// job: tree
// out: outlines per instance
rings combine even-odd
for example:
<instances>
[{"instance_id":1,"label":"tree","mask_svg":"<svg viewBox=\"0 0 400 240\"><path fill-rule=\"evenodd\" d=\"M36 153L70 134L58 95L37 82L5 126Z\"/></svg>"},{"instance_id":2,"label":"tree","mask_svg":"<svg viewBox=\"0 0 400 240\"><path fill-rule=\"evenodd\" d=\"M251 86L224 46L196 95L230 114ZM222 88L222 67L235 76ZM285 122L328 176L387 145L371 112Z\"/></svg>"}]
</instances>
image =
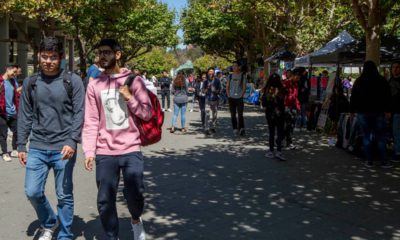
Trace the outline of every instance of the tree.
<instances>
[{"instance_id":1,"label":"tree","mask_svg":"<svg viewBox=\"0 0 400 240\"><path fill-rule=\"evenodd\" d=\"M215 55L209 55L207 54L195 60L193 64L195 68L200 70L201 71L205 71L210 67L225 69L231 65L231 62L224 58L219 57Z\"/></svg>"},{"instance_id":2,"label":"tree","mask_svg":"<svg viewBox=\"0 0 400 240\"><path fill-rule=\"evenodd\" d=\"M380 61L380 56L381 34L382 34L384 25L390 12L394 7L399 5L398 1L394 0L352 0L352 6L354 10L355 15L360 25L365 32L366 46L366 60L371 60L379 65ZM394 25L396 26L396 22Z\"/></svg>"},{"instance_id":3,"label":"tree","mask_svg":"<svg viewBox=\"0 0 400 240\"><path fill-rule=\"evenodd\" d=\"M163 70L169 70L178 66L178 62L175 57L173 53L167 53L165 49L157 47L159 48L155 48L150 52L140 56L128 62L132 67L136 67L142 70L146 70L149 74L149 75L153 75L160 76Z\"/></svg>"}]
</instances>

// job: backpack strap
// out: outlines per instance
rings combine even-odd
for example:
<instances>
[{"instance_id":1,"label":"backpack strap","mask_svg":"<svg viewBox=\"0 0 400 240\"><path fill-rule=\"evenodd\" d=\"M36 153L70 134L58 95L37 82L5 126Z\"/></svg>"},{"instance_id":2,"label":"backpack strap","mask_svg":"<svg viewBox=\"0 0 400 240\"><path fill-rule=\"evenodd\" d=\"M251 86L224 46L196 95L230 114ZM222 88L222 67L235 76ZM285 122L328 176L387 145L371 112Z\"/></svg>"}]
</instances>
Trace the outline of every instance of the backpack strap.
<instances>
[{"instance_id":1,"label":"backpack strap","mask_svg":"<svg viewBox=\"0 0 400 240\"><path fill-rule=\"evenodd\" d=\"M124 84L125 85L129 87L131 86L133 82L137 75L135 74L129 74L127 79L126 80Z\"/></svg>"},{"instance_id":2,"label":"backpack strap","mask_svg":"<svg viewBox=\"0 0 400 240\"><path fill-rule=\"evenodd\" d=\"M33 75L29 78L29 82L27 88L28 97L32 107L33 107L34 104L32 92L34 91L36 87L36 83L39 75L39 73L37 73Z\"/></svg>"},{"instance_id":3,"label":"backpack strap","mask_svg":"<svg viewBox=\"0 0 400 240\"><path fill-rule=\"evenodd\" d=\"M73 95L73 88L71 79L72 77L72 72L68 71L67 73L66 70L63 74L63 81L64 87L67 93L69 98L72 99Z\"/></svg>"}]
</instances>

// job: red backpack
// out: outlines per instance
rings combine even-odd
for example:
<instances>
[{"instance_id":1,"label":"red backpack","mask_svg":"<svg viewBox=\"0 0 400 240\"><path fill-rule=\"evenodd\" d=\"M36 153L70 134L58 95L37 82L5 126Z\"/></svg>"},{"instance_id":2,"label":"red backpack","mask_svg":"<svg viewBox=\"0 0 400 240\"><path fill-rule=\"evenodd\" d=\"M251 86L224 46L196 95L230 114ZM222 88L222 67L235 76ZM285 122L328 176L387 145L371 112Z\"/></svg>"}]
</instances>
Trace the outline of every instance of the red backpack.
<instances>
[{"instance_id":1,"label":"red backpack","mask_svg":"<svg viewBox=\"0 0 400 240\"><path fill-rule=\"evenodd\" d=\"M164 120L164 113L161 109L160 103L156 95L147 89L148 94L152 105L152 116L150 120L146 121L139 118L135 118L136 120L137 126L140 132L141 146L147 146L158 142L161 140L162 132L162 127ZM132 74L128 76L127 80L125 81L125 85L130 87L136 76Z\"/></svg>"}]
</instances>

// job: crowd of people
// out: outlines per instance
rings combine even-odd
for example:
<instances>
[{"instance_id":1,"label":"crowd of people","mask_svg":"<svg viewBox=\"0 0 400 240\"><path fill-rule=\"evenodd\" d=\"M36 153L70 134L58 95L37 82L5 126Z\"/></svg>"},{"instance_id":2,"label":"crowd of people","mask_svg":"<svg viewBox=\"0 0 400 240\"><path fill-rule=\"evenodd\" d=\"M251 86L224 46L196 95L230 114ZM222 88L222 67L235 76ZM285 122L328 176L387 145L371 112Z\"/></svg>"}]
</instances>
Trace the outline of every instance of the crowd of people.
<instances>
[{"instance_id":1,"label":"crowd of people","mask_svg":"<svg viewBox=\"0 0 400 240\"><path fill-rule=\"evenodd\" d=\"M233 62L229 74L211 68L195 77L179 72L172 80L164 70L159 81L154 77L148 80L146 71L121 67L117 63L122 55L121 47L115 39L102 39L97 46L97 57L94 63L88 70L86 79L82 80L79 76L60 68L64 53L62 44L56 37L43 38L39 47L40 71L25 79L22 84L17 80L21 69L15 65L9 65L0 77L0 143L4 161L10 161L12 157L18 157L21 164L26 167L25 178L25 193L36 213L42 228L40 240L51 240L55 231L59 227L58 239L73 239L72 230L74 202L72 174L77 155L76 150L78 143L82 143L86 170L91 171L96 163L96 181L98 189L97 206L102 226L108 239L118 239L118 217L116 209L116 196L121 171L124 183L124 194L131 217L133 240L145 240L145 233L141 217L144 208L143 157L140 148L142 144L137 119L148 121L152 116L152 106L148 91L161 94L161 107L164 112L173 112L170 133L180 130L184 133L188 131L186 124L186 111L188 106L192 112L197 101L202 129L207 136L217 132L218 106L225 101L229 104L232 131L235 136L246 135L244 114L245 100L250 80L238 61ZM331 94L327 93L329 74L326 70L318 76L310 76L304 67L286 71L283 77L273 72L260 89L261 94L260 101L264 110L269 133L267 157L286 161L281 149L296 149L293 139L294 128L315 130L324 99L328 98L335 110L331 117L336 121L341 112L350 112L352 117L356 117L362 131L365 166L373 166L373 143L377 144L382 168L392 167L387 152L387 123L391 123L394 142L393 162L400 162L400 60L391 65L391 79L387 80L380 74L374 62L367 61L359 78L354 82L336 81ZM45 186L48 174L52 168L54 172L56 194L58 201L56 214L45 196ZM9 128L13 134L11 156L7 150L7 138ZM352 88L349 103L344 107L348 98L344 94L344 90ZM134 80L129 85L127 81L132 75ZM180 129L177 123L180 114ZM29 140L29 155L26 149Z\"/></svg>"}]
</instances>

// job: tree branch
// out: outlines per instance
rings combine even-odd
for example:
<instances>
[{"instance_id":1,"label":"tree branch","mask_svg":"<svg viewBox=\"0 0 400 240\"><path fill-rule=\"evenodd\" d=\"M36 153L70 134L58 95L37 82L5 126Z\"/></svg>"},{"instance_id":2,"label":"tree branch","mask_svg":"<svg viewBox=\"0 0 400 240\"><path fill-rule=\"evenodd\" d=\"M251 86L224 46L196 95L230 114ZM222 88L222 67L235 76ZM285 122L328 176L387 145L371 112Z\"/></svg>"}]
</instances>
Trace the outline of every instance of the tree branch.
<instances>
[{"instance_id":1,"label":"tree branch","mask_svg":"<svg viewBox=\"0 0 400 240\"><path fill-rule=\"evenodd\" d=\"M357 20L358 20L361 26L365 31L366 29L367 31L368 27L365 14L362 12L361 5L360 5L358 0L352 0L352 5L354 12L355 10Z\"/></svg>"}]
</instances>

